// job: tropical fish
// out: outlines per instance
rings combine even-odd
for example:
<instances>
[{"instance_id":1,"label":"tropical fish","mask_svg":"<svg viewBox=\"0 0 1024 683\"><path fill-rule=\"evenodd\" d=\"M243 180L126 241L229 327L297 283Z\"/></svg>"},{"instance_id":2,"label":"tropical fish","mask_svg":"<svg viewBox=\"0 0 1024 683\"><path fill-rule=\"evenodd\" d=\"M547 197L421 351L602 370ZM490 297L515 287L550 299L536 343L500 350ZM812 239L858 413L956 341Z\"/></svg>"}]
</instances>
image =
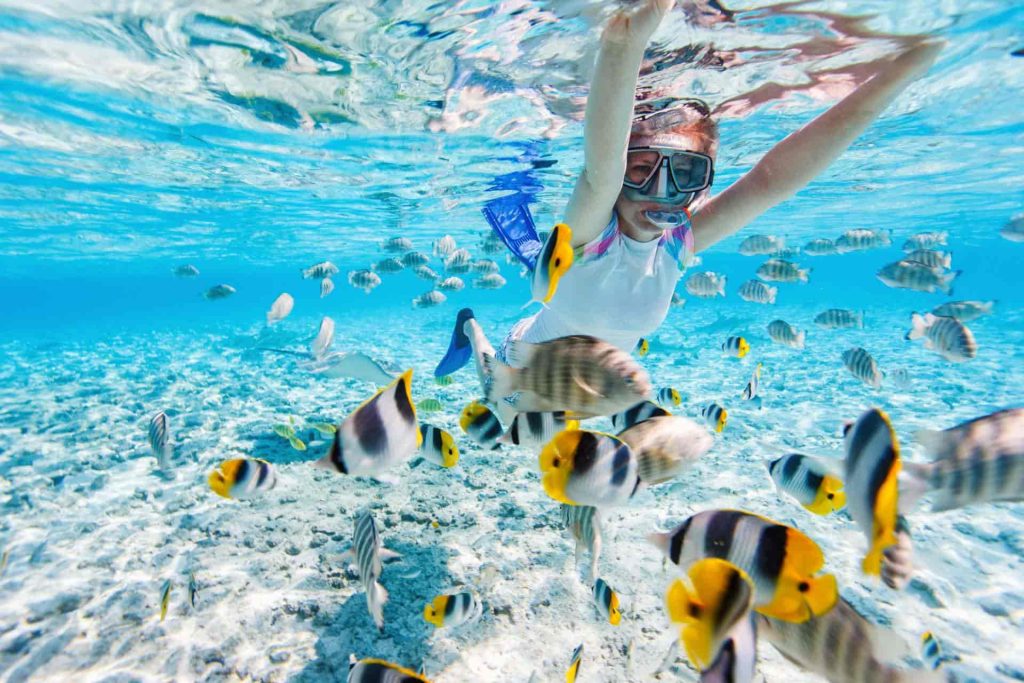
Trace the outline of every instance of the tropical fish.
<instances>
[{"instance_id":1,"label":"tropical fish","mask_svg":"<svg viewBox=\"0 0 1024 683\"><path fill-rule=\"evenodd\" d=\"M288 440L292 448L299 451L304 451L307 449L306 445L302 440L295 436L291 436Z\"/></svg>"},{"instance_id":2,"label":"tropical fish","mask_svg":"<svg viewBox=\"0 0 1024 683\"><path fill-rule=\"evenodd\" d=\"M670 303L670 307L684 307L687 301L677 293L673 292Z\"/></svg>"},{"instance_id":3,"label":"tropical fish","mask_svg":"<svg viewBox=\"0 0 1024 683\"><path fill-rule=\"evenodd\" d=\"M408 669L393 663L378 659L365 659L357 661L353 655L350 660L347 683L430 683L427 679Z\"/></svg>"},{"instance_id":4,"label":"tropical fish","mask_svg":"<svg viewBox=\"0 0 1024 683\"><path fill-rule=\"evenodd\" d=\"M646 400L640 402L621 412L615 414L611 416L611 420L613 429L619 432L630 427L653 417L667 415L671 415L668 411L662 408L655 403Z\"/></svg>"},{"instance_id":5,"label":"tropical fish","mask_svg":"<svg viewBox=\"0 0 1024 683\"><path fill-rule=\"evenodd\" d=\"M832 255L838 253L837 245L832 240L825 238L819 238L808 242L803 248L803 252L811 256L819 256Z\"/></svg>"},{"instance_id":6,"label":"tropical fish","mask_svg":"<svg viewBox=\"0 0 1024 683\"><path fill-rule=\"evenodd\" d=\"M421 400L417 404L417 410L420 410L424 412L436 412L443 409L443 405L437 398L426 398Z\"/></svg>"},{"instance_id":7,"label":"tropical fish","mask_svg":"<svg viewBox=\"0 0 1024 683\"><path fill-rule=\"evenodd\" d=\"M717 433L721 433L726 426L728 418L728 411L717 403L712 402L701 408L700 414Z\"/></svg>"},{"instance_id":8,"label":"tropical fish","mask_svg":"<svg viewBox=\"0 0 1024 683\"><path fill-rule=\"evenodd\" d=\"M887 230L881 231L876 231L868 229L852 229L845 232L835 241L835 250L841 254L883 247L891 245L891 231Z\"/></svg>"},{"instance_id":9,"label":"tropical fish","mask_svg":"<svg viewBox=\"0 0 1024 683\"><path fill-rule=\"evenodd\" d=\"M884 266L877 273L877 277L886 285L893 288L901 288L930 293L940 291L948 295L952 294L952 284L955 278L959 276L961 271L946 273L914 261L902 260Z\"/></svg>"},{"instance_id":10,"label":"tropical fish","mask_svg":"<svg viewBox=\"0 0 1024 683\"><path fill-rule=\"evenodd\" d=\"M577 679L579 672L584 646L582 642L573 651L569 667L566 673L566 683L574 683Z\"/></svg>"},{"instance_id":11,"label":"tropical fish","mask_svg":"<svg viewBox=\"0 0 1024 683\"><path fill-rule=\"evenodd\" d=\"M445 270L450 274L462 274L470 271L471 267L471 261L472 257L468 251L464 249L457 249L445 259L444 266Z\"/></svg>"},{"instance_id":12,"label":"tropical fish","mask_svg":"<svg viewBox=\"0 0 1024 683\"><path fill-rule=\"evenodd\" d=\"M468 623L474 623L482 614L483 606L479 598L475 594L467 592L452 594L445 594L436 597L424 607L423 616L424 620L436 628L453 628Z\"/></svg>"},{"instance_id":13,"label":"tropical fish","mask_svg":"<svg viewBox=\"0 0 1024 683\"><path fill-rule=\"evenodd\" d=\"M862 563L862 570L865 574L878 576L881 570L883 551L897 542L895 535L898 511L898 478L901 467L898 439L887 415L878 409L871 409L860 416L856 422L847 429L844 440L846 449L845 472L846 506L850 515L868 538L869 550Z\"/></svg>"},{"instance_id":14,"label":"tropical fish","mask_svg":"<svg viewBox=\"0 0 1024 683\"><path fill-rule=\"evenodd\" d=\"M763 304L775 304L778 291L777 287L768 286L761 282L756 280L749 280L739 287L738 293L741 299L748 302Z\"/></svg>"},{"instance_id":15,"label":"tropical fish","mask_svg":"<svg viewBox=\"0 0 1024 683\"><path fill-rule=\"evenodd\" d=\"M322 357L310 368L313 373L327 377L340 378L353 378L373 383L379 385L384 385L393 381L395 374L392 370L385 368L383 364L362 352L353 351L351 352L333 352Z\"/></svg>"},{"instance_id":16,"label":"tropical fish","mask_svg":"<svg viewBox=\"0 0 1024 683\"><path fill-rule=\"evenodd\" d=\"M188 593L190 606L194 609L199 592L198 584L195 577L194 572L190 571L189 574L188 589Z\"/></svg>"},{"instance_id":17,"label":"tropical fish","mask_svg":"<svg viewBox=\"0 0 1024 683\"><path fill-rule=\"evenodd\" d=\"M814 322L825 329L837 329L860 328L864 328L863 316L863 312L856 312L844 309L829 309L819 314L815 317Z\"/></svg>"},{"instance_id":18,"label":"tropical fish","mask_svg":"<svg viewBox=\"0 0 1024 683\"><path fill-rule=\"evenodd\" d=\"M335 323L330 317L324 316L321 321L316 335L310 346L310 352L314 359L321 359L333 343L335 332Z\"/></svg>"},{"instance_id":19,"label":"tropical fish","mask_svg":"<svg viewBox=\"0 0 1024 683\"><path fill-rule=\"evenodd\" d=\"M433 307L445 302L448 298L440 291L435 289L422 294L412 300L412 307L415 309Z\"/></svg>"},{"instance_id":20,"label":"tropical fish","mask_svg":"<svg viewBox=\"0 0 1024 683\"><path fill-rule=\"evenodd\" d=\"M148 438L152 452L157 459L159 467L164 470L169 469L173 455L173 448L169 428L169 420L165 412L159 411L151 418L148 428Z\"/></svg>"},{"instance_id":21,"label":"tropical fish","mask_svg":"<svg viewBox=\"0 0 1024 683\"><path fill-rule=\"evenodd\" d=\"M798 330L788 323L782 320L773 320L768 324L767 329L768 335L775 343L795 349L803 349L805 344L805 339L806 333Z\"/></svg>"},{"instance_id":22,"label":"tropical fish","mask_svg":"<svg viewBox=\"0 0 1024 683\"><path fill-rule=\"evenodd\" d=\"M572 232L569 226L563 223L558 223L553 228L542 248L533 271L531 286L531 303L538 302L545 304L551 301L557 289L560 280L570 268L574 260L574 252L571 244Z\"/></svg>"},{"instance_id":23,"label":"tropical fish","mask_svg":"<svg viewBox=\"0 0 1024 683\"><path fill-rule=\"evenodd\" d=\"M521 341L508 342L506 355L512 367L498 361L491 355L484 355L485 376L490 379L485 388L488 402L495 404L501 400L507 400L517 412L545 412L561 410L573 411L581 416L608 415L618 412L646 398L651 391L647 374L630 354L594 337L578 335L559 338L535 344Z\"/></svg>"},{"instance_id":24,"label":"tropical fish","mask_svg":"<svg viewBox=\"0 0 1024 683\"><path fill-rule=\"evenodd\" d=\"M637 354L640 358L646 357L648 354L650 349L650 345L648 340L644 338L638 339L638 341L634 349Z\"/></svg>"},{"instance_id":25,"label":"tropical fish","mask_svg":"<svg viewBox=\"0 0 1024 683\"><path fill-rule=\"evenodd\" d=\"M664 387L659 390L657 395L658 403L662 405L679 406L681 403L681 395L676 389L669 387Z\"/></svg>"},{"instance_id":26,"label":"tropical fish","mask_svg":"<svg viewBox=\"0 0 1024 683\"><path fill-rule=\"evenodd\" d=\"M637 475L644 485L653 485L665 482L674 478L708 452L714 443L714 439L703 426L685 417L665 415L650 418L621 431L617 438L627 445L637 461Z\"/></svg>"},{"instance_id":27,"label":"tropical fish","mask_svg":"<svg viewBox=\"0 0 1024 683\"><path fill-rule=\"evenodd\" d=\"M933 309L931 313L937 317L947 317L954 318L963 323L970 322L986 315L992 314L995 301L954 301L942 304Z\"/></svg>"},{"instance_id":28,"label":"tropical fish","mask_svg":"<svg viewBox=\"0 0 1024 683\"><path fill-rule=\"evenodd\" d=\"M491 410L481 403L474 401L466 406L460 416L460 426L477 444L486 449L494 449L499 447L499 439L503 432L499 419Z\"/></svg>"},{"instance_id":29,"label":"tropical fish","mask_svg":"<svg viewBox=\"0 0 1024 683\"><path fill-rule=\"evenodd\" d=\"M402 271L405 267L403 263L399 259L391 257L382 260L371 266L371 270L372 270L378 273L390 274Z\"/></svg>"},{"instance_id":30,"label":"tropical fish","mask_svg":"<svg viewBox=\"0 0 1024 683\"><path fill-rule=\"evenodd\" d=\"M612 625L618 626L621 621L621 615L619 599L617 595L611 587L601 578L597 578L592 588L592 592L596 606L602 617Z\"/></svg>"},{"instance_id":31,"label":"tropical fish","mask_svg":"<svg viewBox=\"0 0 1024 683\"><path fill-rule=\"evenodd\" d=\"M602 539L599 512L597 508L592 506L572 505L562 503L560 507L560 514L563 525L575 540L575 557L577 565L584 548L591 554L590 576L591 580L597 578L597 567L601 551Z\"/></svg>"},{"instance_id":32,"label":"tropical fish","mask_svg":"<svg viewBox=\"0 0 1024 683\"><path fill-rule=\"evenodd\" d=\"M332 436L336 433L337 429L333 424L321 422L310 422L308 426L314 429L324 435Z\"/></svg>"},{"instance_id":33,"label":"tropical fish","mask_svg":"<svg viewBox=\"0 0 1024 683\"><path fill-rule=\"evenodd\" d=\"M571 430L580 428L577 420L568 419L564 410L554 412L539 412L517 413L507 431L499 437L497 442L530 447L544 445L552 439L555 435L564 430Z\"/></svg>"},{"instance_id":34,"label":"tropical fish","mask_svg":"<svg viewBox=\"0 0 1024 683\"><path fill-rule=\"evenodd\" d=\"M695 273L688 278L685 283L685 288L688 293L699 298L713 298L716 296L725 296L726 276L714 272L706 271Z\"/></svg>"},{"instance_id":35,"label":"tropical fish","mask_svg":"<svg viewBox=\"0 0 1024 683\"><path fill-rule=\"evenodd\" d=\"M951 265L952 254L948 252L939 251L927 249L919 249L909 253L905 256L905 260L919 263L933 269L949 269Z\"/></svg>"},{"instance_id":36,"label":"tropical fish","mask_svg":"<svg viewBox=\"0 0 1024 683\"><path fill-rule=\"evenodd\" d=\"M415 268L420 266L424 266L429 263L429 257L421 252L413 251L408 251L401 256L400 259L403 265L408 268Z\"/></svg>"},{"instance_id":37,"label":"tropical fish","mask_svg":"<svg viewBox=\"0 0 1024 683\"><path fill-rule=\"evenodd\" d=\"M407 461L423 443L416 419L416 411L411 394L412 372L411 368L368 399L339 424L330 450L324 457L314 463L317 467L355 476L375 476L390 468Z\"/></svg>"},{"instance_id":38,"label":"tropical fish","mask_svg":"<svg viewBox=\"0 0 1024 683\"><path fill-rule=\"evenodd\" d=\"M324 298L333 292L335 288L334 282L329 278L325 278L321 280L320 291L320 298Z\"/></svg>"},{"instance_id":39,"label":"tropical fish","mask_svg":"<svg viewBox=\"0 0 1024 683\"><path fill-rule=\"evenodd\" d=\"M171 580L166 580L162 585L160 603L160 622L164 621L168 610L172 585Z\"/></svg>"},{"instance_id":40,"label":"tropical fish","mask_svg":"<svg viewBox=\"0 0 1024 683\"><path fill-rule=\"evenodd\" d=\"M1024 214L1015 216L1009 220L1003 228L999 231L999 235L1005 239L1014 242L1024 242ZM1018 55L1022 51L1017 49L1013 54Z\"/></svg>"},{"instance_id":41,"label":"tropical fish","mask_svg":"<svg viewBox=\"0 0 1024 683\"><path fill-rule=\"evenodd\" d=\"M764 262L756 271L757 276L763 280L777 282L809 282L809 277L810 269L800 269L796 264L783 259L773 258Z\"/></svg>"},{"instance_id":42,"label":"tropical fish","mask_svg":"<svg viewBox=\"0 0 1024 683\"><path fill-rule=\"evenodd\" d=\"M446 278L437 284L437 289L444 291L459 291L463 289L465 285L462 279L455 276L451 276Z\"/></svg>"},{"instance_id":43,"label":"tropical fish","mask_svg":"<svg viewBox=\"0 0 1024 683\"><path fill-rule=\"evenodd\" d=\"M959 661L959 657L955 655L946 655L937 638L932 631L927 631L921 635L921 653L922 659L933 671L939 668L945 663Z\"/></svg>"},{"instance_id":44,"label":"tropical fish","mask_svg":"<svg viewBox=\"0 0 1024 683\"><path fill-rule=\"evenodd\" d=\"M745 256L769 254L785 246L785 240L775 236L755 234L747 237L742 241L738 249L740 254Z\"/></svg>"},{"instance_id":45,"label":"tropical fish","mask_svg":"<svg viewBox=\"0 0 1024 683\"><path fill-rule=\"evenodd\" d=\"M539 465L544 490L552 499L572 505L590 505L600 507L624 505L629 502L639 486L638 461L626 443L614 436L585 430L563 431L552 439L542 450L539 456Z\"/></svg>"},{"instance_id":46,"label":"tropical fish","mask_svg":"<svg viewBox=\"0 0 1024 683\"><path fill-rule=\"evenodd\" d=\"M474 280L472 284L474 288L487 289L498 289L505 286L507 282L504 277L497 273L489 273Z\"/></svg>"},{"instance_id":47,"label":"tropical fish","mask_svg":"<svg viewBox=\"0 0 1024 683\"><path fill-rule=\"evenodd\" d=\"M490 259L477 259L471 263L471 271L480 274L491 274L500 272L500 267L498 263Z\"/></svg>"},{"instance_id":48,"label":"tropical fish","mask_svg":"<svg viewBox=\"0 0 1024 683\"><path fill-rule=\"evenodd\" d=\"M757 640L755 616L751 611L747 617L737 622L731 630L727 632L720 648L718 655L710 667L701 673L700 683L753 683L757 665Z\"/></svg>"},{"instance_id":49,"label":"tropical fish","mask_svg":"<svg viewBox=\"0 0 1024 683\"><path fill-rule=\"evenodd\" d=\"M722 351L727 355L738 358L743 358L750 350L749 344L742 336L729 336L721 346Z\"/></svg>"},{"instance_id":50,"label":"tropical fish","mask_svg":"<svg viewBox=\"0 0 1024 683\"><path fill-rule=\"evenodd\" d=\"M729 632L740 622L747 619L754 602L754 586L749 576L739 568L722 559L712 557L694 562L687 572L690 586L680 580L673 581L666 594L666 606L671 622L680 625L680 636L692 665L702 671L708 669L718 654Z\"/></svg>"},{"instance_id":51,"label":"tropical fish","mask_svg":"<svg viewBox=\"0 0 1024 683\"><path fill-rule=\"evenodd\" d=\"M381 278L377 274L370 270L355 270L348 273L348 281L350 285L358 289L362 289L367 295L375 288L381 284Z\"/></svg>"},{"instance_id":52,"label":"tropical fish","mask_svg":"<svg viewBox=\"0 0 1024 683\"><path fill-rule=\"evenodd\" d=\"M779 493L786 493L808 510L819 515L825 515L842 509L845 505L845 495L842 478L836 473L840 462L834 467L821 458L792 453L766 463L767 467Z\"/></svg>"},{"instance_id":53,"label":"tropical fish","mask_svg":"<svg viewBox=\"0 0 1024 683\"><path fill-rule=\"evenodd\" d=\"M174 275L178 277L193 277L198 276L201 272L193 265L187 264L179 266L173 269Z\"/></svg>"},{"instance_id":54,"label":"tropical fish","mask_svg":"<svg viewBox=\"0 0 1024 683\"><path fill-rule=\"evenodd\" d=\"M446 235L434 241L432 245L432 252L435 257L445 258L454 252L457 247L455 240L452 236Z\"/></svg>"},{"instance_id":55,"label":"tropical fish","mask_svg":"<svg viewBox=\"0 0 1024 683\"><path fill-rule=\"evenodd\" d=\"M864 349L860 347L854 347L843 352L842 359L845 366L853 376L868 385L876 389L882 386L883 376L874 358Z\"/></svg>"},{"instance_id":56,"label":"tropical fish","mask_svg":"<svg viewBox=\"0 0 1024 683\"><path fill-rule=\"evenodd\" d=\"M414 273L418 278L433 282L437 281L441 277L432 269L426 265L420 265L412 269Z\"/></svg>"},{"instance_id":57,"label":"tropical fish","mask_svg":"<svg viewBox=\"0 0 1024 683\"><path fill-rule=\"evenodd\" d=\"M226 284L220 284L212 287L207 290L204 295L207 300L217 300L226 298L237 292L235 288Z\"/></svg>"},{"instance_id":58,"label":"tropical fish","mask_svg":"<svg viewBox=\"0 0 1024 683\"><path fill-rule=\"evenodd\" d=\"M745 400L752 400L759 399L759 382L762 364L758 362L751 376L742 393L742 398Z\"/></svg>"},{"instance_id":59,"label":"tropical fish","mask_svg":"<svg viewBox=\"0 0 1024 683\"><path fill-rule=\"evenodd\" d=\"M747 574L755 589L754 606L759 613L788 621L799 622L831 611L838 598L837 582L833 575L821 573L825 558L819 547L808 537L796 529L748 512L732 510L709 510L695 514L673 530L648 536L649 540L665 554L671 562L685 570L698 561L709 557L726 560Z\"/></svg>"},{"instance_id":60,"label":"tropical fish","mask_svg":"<svg viewBox=\"0 0 1024 683\"><path fill-rule=\"evenodd\" d=\"M421 423L419 427L420 431L422 444L420 448L420 455L425 459L439 466L447 468L453 467L458 463L459 451L451 434L447 431L431 425Z\"/></svg>"},{"instance_id":61,"label":"tropical fish","mask_svg":"<svg viewBox=\"0 0 1024 683\"><path fill-rule=\"evenodd\" d=\"M912 313L912 328L906 335L906 340L913 340L925 338L925 348L932 349L950 362L963 362L976 357L978 348L972 332L961 322L954 318L938 317L929 312L923 316L917 313Z\"/></svg>"},{"instance_id":62,"label":"tropical fish","mask_svg":"<svg viewBox=\"0 0 1024 683\"><path fill-rule=\"evenodd\" d=\"M325 261L313 265L301 271L303 279L321 279L328 278L338 273L339 269L331 261Z\"/></svg>"},{"instance_id":63,"label":"tropical fish","mask_svg":"<svg viewBox=\"0 0 1024 683\"><path fill-rule=\"evenodd\" d=\"M400 555L383 547L375 521L369 509L363 509L356 513L352 547L342 556L354 562L365 590L368 610L379 631L383 631L383 608L388 599L388 593L379 582L382 572L382 561L390 559L398 559Z\"/></svg>"},{"instance_id":64,"label":"tropical fish","mask_svg":"<svg viewBox=\"0 0 1024 683\"><path fill-rule=\"evenodd\" d=\"M221 497L241 500L260 496L271 490L276 486L277 480L276 472L270 463L262 459L236 458L222 462L209 476L208 481L209 485L214 492Z\"/></svg>"},{"instance_id":65,"label":"tropical fish","mask_svg":"<svg viewBox=\"0 0 1024 683\"><path fill-rule=\"evenodd\" d=\"M1024 500L1024 407L999 411L967 421L945 430L924 430L917 433L916 438L932 461L926 464L904 462L903 466L906 476L900 483L900 499L903 511L907 511L922 496L930 493L933 497L932 511L945 511L979 503L1000 502L1014 502Z\"/></svg>"},{"instance_id":66,"label":"tropical fish","mask_svg":"<svg viewBox=\"0 0 1024 683\"><path fill-rule=\"evenodd\" d=\"M947 244L948 232L944 231L935 231L914 234L906 240L902 248L904 252L909 252L922 249L931 249L938 246L943 246Z\"/></svg>"},{"instance_id":67,"label":"tropical fish","mask_svg":"<svg viewBox=\"0 0 1024 683\"><path fill-rule=\"evenodd\" d=\"M380 246L385 252L400 253L411 251L413 247L412 241L405 237L393 237L381 241Z\"/></svg>"},{"instance_id":68,"label":"tropical fish","mask_svg":"<svg viewBox=\"0 0 1024 683\"><path fill-rule=\"evenodd\" d=\"M841 597L832 610L801 623L792 623L761 615L756 617L758 635L769 642L786 658L808 671L817 674L834 683L937 683L946 679L926 671L900 669L880 661L889 658L894 649L893 641L899 639L896 635L872 625Z\"/></svg>"},{"instance_id":69,"label":"tropical fish","mask_svg":"<svg viewBox=\"0 0 1024 683\"><path fill-rule=\"evenodd\" d=\"M451 375L445 375L440 377L435 377L435 383L439 386L445 387L450 386L455 382Z\"/></svg>"},{"instance_id":70,"label":"tropical fish","mask_svg":"<svg viewBox=\"0 0 1024 683\"><path fill-rule=\"evenodd\" d=\"M275 300L266 315L267 325L271 325L283 319L289 315L293 309L294 305L294 299L289 293L281 293Z\"/></svg>"}]
</instances>

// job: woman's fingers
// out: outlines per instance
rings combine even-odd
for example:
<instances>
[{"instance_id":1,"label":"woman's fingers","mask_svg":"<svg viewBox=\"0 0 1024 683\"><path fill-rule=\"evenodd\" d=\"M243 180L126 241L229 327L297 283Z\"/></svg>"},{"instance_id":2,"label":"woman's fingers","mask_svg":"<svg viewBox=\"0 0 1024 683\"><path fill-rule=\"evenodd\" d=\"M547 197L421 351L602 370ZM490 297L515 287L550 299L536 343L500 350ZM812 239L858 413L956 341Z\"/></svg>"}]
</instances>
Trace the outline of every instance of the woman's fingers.
<instances>
[{"instance_id":1,"label":"woman's fingers","mask_svg":"<svg viewBox=\"0 0 1024 683\"><path fill-rule=\"evenodd\" d=\"M636 6L616 12L611 18L606 26L603 37L608 41L621 43L633 41L642 41L645 45L664 17L674 4L676 0L644 0Z\"/></svg>"}]
</instances>

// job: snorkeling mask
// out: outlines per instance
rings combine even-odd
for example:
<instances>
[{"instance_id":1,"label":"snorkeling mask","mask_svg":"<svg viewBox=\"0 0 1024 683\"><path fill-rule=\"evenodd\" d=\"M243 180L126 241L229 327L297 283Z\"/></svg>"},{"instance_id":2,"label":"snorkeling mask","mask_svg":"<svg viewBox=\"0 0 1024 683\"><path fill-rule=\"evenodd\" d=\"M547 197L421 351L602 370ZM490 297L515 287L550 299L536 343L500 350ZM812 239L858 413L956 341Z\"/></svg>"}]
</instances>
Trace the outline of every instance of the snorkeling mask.
<instances>
[{"instance_id":1,"label":"snorkeling mask","mask_svg":"<svg viewBox=\"0 0 1024 683\"><path fill-rule=\"evenodd\" d=\"M711 157L703 153L660 147L636 147L627 149L627 161L623 184L625 196L633 202L654 202L666 204L688 206L699 192L711 186L714 175L713 161Z\"/></svg>"}]
</instances>

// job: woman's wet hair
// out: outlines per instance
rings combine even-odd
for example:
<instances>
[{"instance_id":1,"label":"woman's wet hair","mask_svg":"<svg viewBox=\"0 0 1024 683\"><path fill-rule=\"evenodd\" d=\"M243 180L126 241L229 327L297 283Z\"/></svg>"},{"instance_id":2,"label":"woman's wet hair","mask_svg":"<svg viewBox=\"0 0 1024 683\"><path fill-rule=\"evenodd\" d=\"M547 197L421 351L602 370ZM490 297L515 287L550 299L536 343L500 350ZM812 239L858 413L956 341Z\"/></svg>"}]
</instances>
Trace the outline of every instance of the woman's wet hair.
<instances>
[{"instance_id":1,"label":"woman's wet hair","mask_svg":"<svg viewBox=\"0 0 1024 683\"><path fill-rule=\"evenodd\" d=\"M694 98L680 99L663 98L637 103L634 108L634 115L630 138L676 133L694 135L701 140L701 149L697 150L713 156L717 150L719 136L717 124L711 116L711 109L704 101Z\"/></svg>"}]
</instances>

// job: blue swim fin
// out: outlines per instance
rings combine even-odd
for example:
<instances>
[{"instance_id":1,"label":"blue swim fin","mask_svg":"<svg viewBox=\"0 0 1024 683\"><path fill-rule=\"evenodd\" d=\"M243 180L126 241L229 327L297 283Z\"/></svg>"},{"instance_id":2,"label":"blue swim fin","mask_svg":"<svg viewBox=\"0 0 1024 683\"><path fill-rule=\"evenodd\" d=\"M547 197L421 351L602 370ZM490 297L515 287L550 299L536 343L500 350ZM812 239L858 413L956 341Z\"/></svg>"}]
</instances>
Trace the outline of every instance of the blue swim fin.
<instances>
[{"instance_id":1,"label":"blue swim fin","mask_svg":"<svg viewBox=\"0 0 1024 683\"><path fill-rule=\"evenodd\" d=\"M490 225L514 255L532 271L543 245L540 239L528 205L521 194L515 194L499 198L487 203L481 210Z\"/></svg>"},{"instance_id":2,"label":"blue swim fin","mask_svg":"<svg viewBox=\"0 0 1024 683\"><path fill-rule=\"evenodd\" d=\"M472 348L468 337L463 330L464 324L467 320L475 318L471 308L464 308L458 312L448 349L444 357L437 366L434 372L435 377L442 377L453 373L467 364L472 354Z\"/></svg>"}]
</instances>

